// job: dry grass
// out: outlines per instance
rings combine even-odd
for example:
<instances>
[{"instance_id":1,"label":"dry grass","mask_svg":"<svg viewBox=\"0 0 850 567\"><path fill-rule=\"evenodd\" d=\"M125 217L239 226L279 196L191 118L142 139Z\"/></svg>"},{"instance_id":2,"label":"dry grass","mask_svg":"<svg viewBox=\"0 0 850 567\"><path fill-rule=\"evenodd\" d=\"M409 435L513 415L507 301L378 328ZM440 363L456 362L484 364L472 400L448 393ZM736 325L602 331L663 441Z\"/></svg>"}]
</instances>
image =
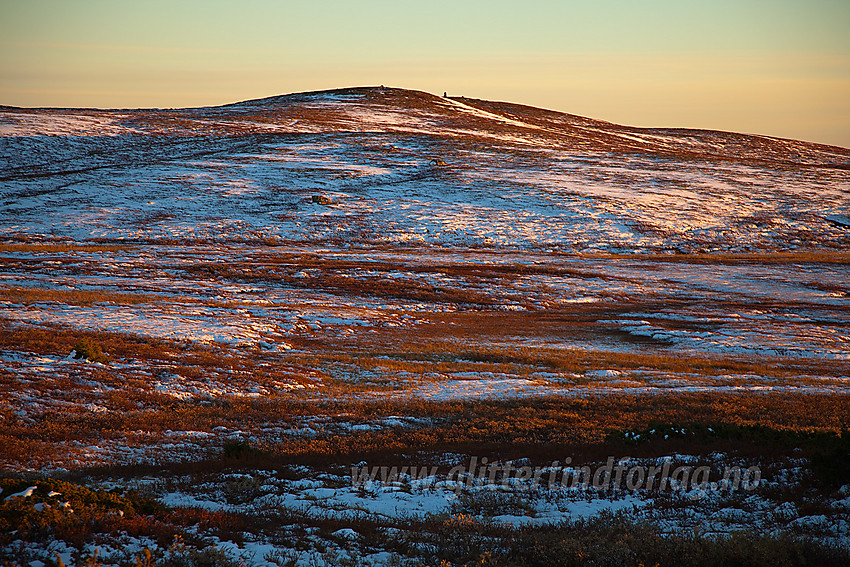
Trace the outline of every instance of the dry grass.
<instances>
[{"instance_id":1,"label":"dry grass","mask_svg":"<svg viewBox=\"0 0 850 567\"><path fill-rule=\"evenodd\" d=\"M589 259L614 260L634 260L650 262L659 262L697 264L771 264L794 263L837 264L843 265L850 264L850 252L843 251L813 250L796 252L726 253L664 254L639 254L629 255L605 254L579 255L578 257Z\"/></svg>"},{"instance_id":2,"label":"dry grass","mask_svg":"<svg viewBox=\"0 0 850 567\"><path fill-rule=\"evenodd\" d=\"M134 249L135 245L88 245L73 243L67 244L0 244L0 252L20 252L53 253L82 252L89 253L126 251Z\"/></svg>"},{"instance_id":3,"label":"dry grass","mask_svg":"<svg viewBox=\"0 0 850 567\"><path fill-rule=\"evenodd\" d=\"M301 400L290 398L224 399L205 404L164 399L144 408L120 406L103 413L69 412L44 414L36 422L19 420L6 414L0 423L0 452L8 464L16 462L31 465L86 451L85 444L144 444L155 446L166 440L165 431L212 431L217 427L259 433L266 425L290 426L309 416L325 416L330 419L310 437L295 436L261 440L258 447L266 451L254 459L290 462L345 462L351 458L386 459L399 453L440 454L447 452L492 455L501 458L532 457L550 460L580 451L636 451L632 447L605 442L611 432L646 429L652 423L757 425L791 431L840 431L850 428L850 396L806 394L743 394L715 393L681 394L672 393L664 395L606 395L581 398L557 397L503 401L457 401L439 402L410 399L388 399L371 401L329 402ZM380 430L339 432L334 422L357 423L398 415L404 415L430 420L430 427L388 427ZM664 450L689 451L687 439L665 441ZM717 442L715 450L740 450L733 442ZM66 442L83 440L83 448L67 447ZM212 439L212 449L224 442Z\"/></svg>"},{"instance_id":4,"label":"dry grass","mask_svg":"<svg viewBox=\"0 0 850 567\"><path fill-rule=\"evenodd\" d=\"M257 399L225 396L204 401L184 400L150 389L154 374L136 374L117 368L78 364L69 375L46 376L36 382L19 382L11 373L0 376L3 394L9 399L20 389L38 393L44 401L64 398L56 393L67 392L67 402L99 404L105 411L96 414L83 408L39 412L32 419L20 420L10 410L0 415L0 454L6 463L46 462L70 453L62 445L75 439L99 445L131 443L156 446L166 430L213 431L216 427L257 432L268 425L295 426L299 419L331 415L330 427L313 438L296 437L264 440L265 448L275 454L306 459L333 460L363 453L385 454L422 449L435 452L463 450L523 454L568 450L577 443L599 442L611 431L641 428L654 421L764 425L795 430L840 430L849 426L850 396L788 393L760 394L729 393L628 395L613 392L585 398L560 397L506 401L429 401L405 398L374 397L375 392L395 390L400 386L394 376L450 375L454 372L502 372L520 376L546 369L578 373L597 368L646 369L711 376L722 373L758 374L780 378L793 371L775 367L771 361L610 352L576 349L495 347L484 343L472 344L456 341L459 332L480 333L488 328L473 314L446 315L453 322L466 321L465 326L448 325L452 332L442 336L432 327L420 337L412 330L388 330L377 338L378 348L354 344L343 349L318 339L304 339L299 346L305 350L286 355L285 363L260 351L226 349L110 333L85 332L63 328L24 328L7 324L0 338L0 348L65 355L81 340L92 340L113 358L139 361L187 380L221 380L223 384L269 384L272 392ZM331 426L335 420L365 422L396 414L430 419L433 427L344 433ZM338 401L311 400L313 388L297 394L275 388L278 382L321 384L321 393ZM105 395L79 383L82 379L116 389ZM357 372L379 370L382 378L357 379ZM354 376L354 380L340 379L337 371Z\"/></svg>"},{"instance_id":5,"label":"dry grass","mask_svg":"<svg viewBox=\"0 0 850 567\"><path fill-rule=\"evenodd\" d=\"M208 345L46 325L36 328L1 320L0 349L65 357L80 341L89 340L116 362L106 367L80 364L37 378L16 372L15 362L0 374L0 391L11 401L24 393L47 404L20 420L10 411L2 413L2 453L6 462L19 463L62 453L60 442L83 439L92 444L156 445L167 429L211 431L216 427L258 432L271 425L296 426L301 418L347 414L346 420L369 422L379 415L411 415L433 420L434 428L351 433L332 428L313 439L264 437L269 452L329 459L364 451L379 453L424 447L435 452L489 446L495 451L539 450L602 439L608 431L646 425L651 419L678 422L694 419L735 423L776 424L780 427L840 429L846 423L834 410L848 410L845 396L748 395L720 392L702 395L670 394L625 396L601 383L592 401L569 398L499 402L433 402L383 399L460 376L486 379L486 373L524 378L547 374L553 384L591 389L599 383L585 373L602 369L621 370L625 378L652 387L656 374L704 387L768 383L772 385L809 385L850 373L850 363L828 359L682 353L650 340L619 336L609 322L629 313L680 309L684 300L643 297L557 307L527 304L528 312L496 311L507 285L527 275L604 278L593 266L626 258L651 266L655 262L845 262L847 254L599 257L585 264L524 264L507 254L493 264L465 262L459 253L423 260L407 254L389 261L358 251L331 256L282 248L258 247L239 254L236 262L209 261L205 252L184 248L160 251L133 269L166 272L176 281L272 283L283 294L292 289L335 294L345 301L358 295L421 301L427 309L412 314L418 322L397 327L373 325L344 336L333 326L318 331L294 332L285 338L295 349L284 353L216 344ZM27 304L51 301L75 305L165 303L165 298L139 293L0 287L0 299ZM242 392L258 387L266 388L258 400L224 394L179 397L153 389L159 379L189 389L195 387ZM252 304L252 294L234 302L185 297L169 299L230 307ZM789 310L792 306L778 301L766 307L756 301L745 305ZM620 351L594 348L601 343L624 345ZM90 403L104 408L98 413L82 407ZM83 269L66 262L68 272ZM388 277L392 272L404 272L404 278ZM364 302L364 319L373 304ZM286 386L308 386L291 392ZM443 283L427 283L438 275Z\"/></svg>"},{"instance_id":6,"label":"dry grass","mask_svg":"<svg viewBox=\"0 0 850 567\"><path fill-rule=\"evenodd\" d=\"M150 360L161 360L182 354L185 348L179 343L146 337L71 329L59 326L25 327L14 325L5 320L1 320L3 331L0 335L0 347L11 350L35 352L41 354L67 355L78 341L91 339L101 346L110 355L121 358L134 358Z\"/></svg>"},{"instance_id":7,"label":"dry grass","mask_svg":"<svg viewBox=\"0 0 850 567\"><path fill-rule=\"evenodd\" d=\"M774 357L761 355L696 354L660 350L650 341L626 352L577 346L569 347L550 346L553 341L579 341L581 345L611 338L613 330L598 321L617 317L621 310L641 308L640 304L607 308L579 306L569 311L515 312L469 311L420 315L425 322L415 327L380 331L364 338L334 341L334 359L357 363L368 368L381 367L402 372L444 372L453 371L504 372L526 374L537 371L555 371L567 373L583 373L589 370L603 369L659 371L692 376L751 375L780 379L795 378L803 374L823 377L845 375L850 369L848 361L813 358ZM305 348L319 346L306 344Z\"/></svg>"},{"instance_id":8,"label":"dry grass","mask_svg":"<svg viewBox=\"0 0 850 567\"><path fill-rule=\"evenodd\" d=\"M12 287L2 286L0 290L0 300L8 301L12 303L29 304L43 302L51 302L85 306L101 303L111 303L125 305L136 305L154 302L173 301L174 298L165 297L148 294L122 293L102 290L91 291L79 290L64 290L22 287Z\"/></svg>"},{"instance_id":9,"label":"dry grass","mask_svg":"<svg viewBox=\"0 0 850 567\"><path fill-rule=\"evenodd\" d=\"M381 515L353 514L349 517L320 516L284 507L261 511L216 511L193 507L166 507L139 491L118 491L86 486L92 479L69 482L48 477L26 478L0 478L0 488L10 494L37 484L30 498L6 500L0 504L0 544L7 545L0 552L0 559L10 564L31 559L9 544L28 542L37 549L58 539L80 549L89 544L109 545L121 554L120 565L201 565L229 567L237 564L211 545L210 538L240 546L255 534L288 550L317 550L332 565L356 565L359 547L369 554L379 550L392 552L393 564L406 557L408 563L422 565L481 565L518 567L543 565L585 567L600 565L630 567L637 565L684 565L695 567L723 565L756 566L767 564L794 566L850 564L848 553L809 539L739 533L724 539L693 534L663 535L658 527L607 512L596 518L521 528L468 514L477 502L464 501L458 513L398 519ZM127 537L145 536L150 549L122 550ZM340 529L352 529L358 534L359 546L348 545L337 535ZM279 565L296 564L297 554L266 554L266 560L280 559ZM78 564L100 565L97 554L77 553ZM347 557L328 547L334 542L343 544L356 558ZM63 512L55 493L75 512Z\"/></svg>"}]
</instances>

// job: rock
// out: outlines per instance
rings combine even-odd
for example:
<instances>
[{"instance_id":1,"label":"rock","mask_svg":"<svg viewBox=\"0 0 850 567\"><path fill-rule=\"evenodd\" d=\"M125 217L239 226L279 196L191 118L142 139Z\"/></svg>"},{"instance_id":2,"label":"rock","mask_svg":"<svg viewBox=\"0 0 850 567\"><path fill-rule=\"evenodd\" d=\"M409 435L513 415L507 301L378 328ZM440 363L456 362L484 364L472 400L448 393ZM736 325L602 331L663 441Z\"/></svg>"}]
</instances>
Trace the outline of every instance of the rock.
<instances>
[{"instance_id":1,"label":"rock","mask_svg":"<svg viewBox=\"0 0 850 567\"><path fill-rule=\"evenodd\" d=\"M329 205L333 204L332 199L323 195L312 195L312 202L315 204L325 205Z\"/></svg>"},{"instance_id":2,"label":"rock","mask_svg":"<svg viewBox=\"0 0 850 567\"><path fill-rule=\"evenodd\" d=\"M358 539L359 535L357 532L352 529L348 528L343 528L333 533L333 535L339 538L347 540L354 540Z\"/></svg>"}]
</instances>

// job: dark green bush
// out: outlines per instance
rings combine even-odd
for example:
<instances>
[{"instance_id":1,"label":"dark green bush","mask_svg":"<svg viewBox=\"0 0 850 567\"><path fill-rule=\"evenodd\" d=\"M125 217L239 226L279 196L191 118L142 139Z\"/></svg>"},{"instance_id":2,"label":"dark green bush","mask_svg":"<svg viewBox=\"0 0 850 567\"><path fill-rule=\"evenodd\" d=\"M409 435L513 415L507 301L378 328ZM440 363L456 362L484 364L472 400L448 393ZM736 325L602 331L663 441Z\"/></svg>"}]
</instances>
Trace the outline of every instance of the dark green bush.
<instances>
[{"instance_id":1,"label":"dark green bush","mask_svg":"<svg viewBox=\"0 0 850 567\"><path fill-rule=\"evenodd\" d=\"M106 364L107 364L111 361L110 357L103 352L101 347L91 339L85 338L77 342L74 348L76 352L75 358Z\"/></svg>"}]
</instances>

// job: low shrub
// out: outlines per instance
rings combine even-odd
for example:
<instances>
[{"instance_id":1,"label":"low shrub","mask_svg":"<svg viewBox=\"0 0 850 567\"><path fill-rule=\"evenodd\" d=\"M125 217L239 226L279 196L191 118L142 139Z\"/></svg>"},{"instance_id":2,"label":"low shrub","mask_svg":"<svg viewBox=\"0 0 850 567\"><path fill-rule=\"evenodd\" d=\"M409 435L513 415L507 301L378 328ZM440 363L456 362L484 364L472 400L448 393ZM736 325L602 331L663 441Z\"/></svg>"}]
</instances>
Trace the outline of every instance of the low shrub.
<instances>
[{"instance_id":1,"label":"low shrub","mask_svg":"<svg viewBox=\"0 0 850 567\"><path fill-rule=\"evenodd\" d=\"M76 343L74 347L75 353L75 358L106 364L111 363L111 358L103 352L101 347L91 339L87 338L83 338Z\"/></svg>"}]
</instances>

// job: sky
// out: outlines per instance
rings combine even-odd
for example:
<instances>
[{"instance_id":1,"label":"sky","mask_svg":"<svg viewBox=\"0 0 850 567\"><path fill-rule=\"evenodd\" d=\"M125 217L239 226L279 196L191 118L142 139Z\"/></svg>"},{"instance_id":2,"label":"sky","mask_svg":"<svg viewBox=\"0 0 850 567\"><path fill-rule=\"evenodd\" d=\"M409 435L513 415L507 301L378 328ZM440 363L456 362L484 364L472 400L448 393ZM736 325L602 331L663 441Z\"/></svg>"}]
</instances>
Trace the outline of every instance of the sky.
<instances>
[{"instance_id":1,"label":"sky","mask_svg":"<svg viewBox=\"0 0 850 567\"><path fill-rule=\"evenodd\" d=\"M634 126L707 128L785 137L850 147L850 0L600 0L596 1L500 0L363 1L181 0L0 0L0 105L116 108L208 106L280 94L355 86L382 85L527 104Z\"/></svg>"}]
</instances>

